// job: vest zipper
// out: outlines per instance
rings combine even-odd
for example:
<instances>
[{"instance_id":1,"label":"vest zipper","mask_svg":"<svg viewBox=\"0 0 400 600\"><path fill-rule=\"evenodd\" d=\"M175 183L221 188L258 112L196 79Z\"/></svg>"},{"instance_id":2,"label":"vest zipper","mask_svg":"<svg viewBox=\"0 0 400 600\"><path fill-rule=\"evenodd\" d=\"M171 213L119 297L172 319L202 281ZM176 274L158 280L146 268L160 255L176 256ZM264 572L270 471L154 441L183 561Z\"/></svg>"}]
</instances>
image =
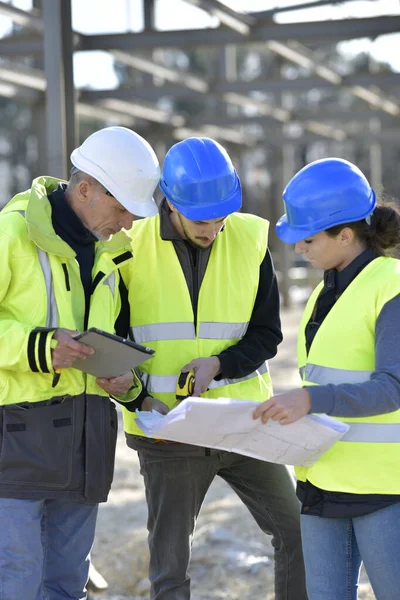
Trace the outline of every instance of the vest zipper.
<instances>
[{"instance_id":1,"label":"vest zipper","mask_svg":"<svg viewBox=\"0 0 400 600\"><path fill-rule=\"evenodd\" d=\"M67 291L71 291L70 284L69 274L68 269L66 263L62 263L62 266L64 274L66 287Z\"/></svg>"},{"instance_id":2,"label":"vest zipper","mask_svg":"<svg viewBox=\"0 0 400 600\"><path fill-rule=\"evenodd\" d=\"M188 250L190 261L192 273L192 282L193 286L192 299L192 305L194 318L194 322L195 330L197 329L197 315L198 299L199 289L198 280L198 276L199 268L198 270L199 258L199 250L196 249L194 254L188 247Z\"/></svg>"}]
</instances>

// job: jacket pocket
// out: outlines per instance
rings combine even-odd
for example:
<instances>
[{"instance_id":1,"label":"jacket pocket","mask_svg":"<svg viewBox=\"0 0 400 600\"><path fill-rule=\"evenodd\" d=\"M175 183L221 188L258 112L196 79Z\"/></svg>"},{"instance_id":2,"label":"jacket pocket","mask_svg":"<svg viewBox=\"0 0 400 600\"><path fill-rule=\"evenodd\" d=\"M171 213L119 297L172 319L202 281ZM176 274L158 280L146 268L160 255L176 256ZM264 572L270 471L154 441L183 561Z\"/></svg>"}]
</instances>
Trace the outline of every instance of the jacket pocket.
<instances>
[{"instance_id":1,"label":"jacket pocket","mask_svg":"<svg viewBox=\"0 0 400 600\"><path fill-rule=\"evenodd\" d=\"M16 486L19 490L23 486L33 489L63 489L68 487L72 479L73 456L76 451L77 439L82 436L83 418L77 419L76 401L69 399L62 402L57 402L53 404L36 406L32 404L17 405L2 407L2 417L0 466L0 486L9 485Z\"/></svg>"}]
</instances>

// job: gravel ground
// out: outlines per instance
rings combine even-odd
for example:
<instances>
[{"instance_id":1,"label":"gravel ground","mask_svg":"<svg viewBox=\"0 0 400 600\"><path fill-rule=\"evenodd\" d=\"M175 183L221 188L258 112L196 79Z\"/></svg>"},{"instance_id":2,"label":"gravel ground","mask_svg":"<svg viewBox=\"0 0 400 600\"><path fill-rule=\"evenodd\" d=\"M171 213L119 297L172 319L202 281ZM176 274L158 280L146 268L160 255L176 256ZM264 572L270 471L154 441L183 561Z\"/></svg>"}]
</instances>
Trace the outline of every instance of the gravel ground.
<instances>
[{"instance_id":1,"label":"gravel ground","mask_svg":"<svg viewBox=\"0 0 400 600\"><path fill-rule=\"evenodd\" d=\"M260 531L247 510L225 482L217 478L208 493L197 526L190 571L192 582L192 600L252 600L257 599L273 600L273 572L272 549L269 539ZM109 584L108 591L90 594L91 600L142 600L148 596L147 566L148 560L146 521L147 513L143 485L135 452L126 447L121 425L118 442L116 466L113 486L108 503L100 506L96 539L92 556L94 564ZM283 312L283 327L285 339L280 347L279 356L271 362L271 368L275 390L279 392L298 385L298 379L295 355L295 340L300 311ZM375 597L363 572L359 593L359 600L371 600Z\"/></svg>"}]
</instances>

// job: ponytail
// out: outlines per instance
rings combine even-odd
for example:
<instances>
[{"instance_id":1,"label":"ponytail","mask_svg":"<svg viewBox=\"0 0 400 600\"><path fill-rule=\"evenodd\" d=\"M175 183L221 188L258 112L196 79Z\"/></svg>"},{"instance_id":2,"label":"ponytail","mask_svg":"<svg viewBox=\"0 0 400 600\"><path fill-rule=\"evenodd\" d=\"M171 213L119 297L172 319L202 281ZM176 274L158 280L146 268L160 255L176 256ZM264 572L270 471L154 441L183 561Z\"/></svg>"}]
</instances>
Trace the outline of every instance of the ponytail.
<instances>
[{"instance_id":1,"label":"ponytail","mask_svg":"<svg viewBox=\"0 0 400 600\"><path fill-rule=\"evenodd\" d=\"M389 201L385 199L379 200L375 209L371 215L365 220L337 225L325 231L329 236L334 237L339 234L342 229L348 227L352 229L360 240L366 243L367 247L371 248L377 256L400 256L400 209L398 204L393 201Z\"/></svg>"}]
</instances>

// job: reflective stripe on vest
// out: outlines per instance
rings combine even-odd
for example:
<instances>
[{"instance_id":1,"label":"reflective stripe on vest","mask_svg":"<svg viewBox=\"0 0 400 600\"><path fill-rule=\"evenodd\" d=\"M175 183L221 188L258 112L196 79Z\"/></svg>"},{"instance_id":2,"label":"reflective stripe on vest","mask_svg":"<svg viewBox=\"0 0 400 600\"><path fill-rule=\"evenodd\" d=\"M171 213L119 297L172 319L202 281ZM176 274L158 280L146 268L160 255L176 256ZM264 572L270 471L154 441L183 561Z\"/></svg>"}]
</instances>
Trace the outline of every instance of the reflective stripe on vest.
<instances>
[{"instance_id":1,"label":"reflective stripe on vest","mask_svg":"<svg viewBox=\"0 0 400 600\"><path fill-rule=\"evenodd\" d=\"M49 257L47 253L41 249L37 248L39 259L42 269L45 281L48 302L47 303L47 310L46 327L52 329L58 327L58 310L55 296L53 280ZM114 297L115 287L115 274L113 271L103 282L103 284L109 286L112 294Z\"/></svg>"},{"instance_id":2,"label":"reflective stripe on vest","mask_svg":"<svg viewBox=\"0 0 400 600\"><path fill-rule=\"evenodd\" d=\"M199 322L199 330L198 337L204 339L216 339L220 340L237 339L241 339L245 334L248 326L248 322L241 323L223 322Z\"/></svg>"},{"instance_id":3,"label":"reflective stripe on vest","mask_svg":"<svg viewBox=\"0 0 400 600\"><path fill-rule=\"evenodd\" d=\"M152 375L143 372L140 373L147 390L151 393L176 393L177 375ZM268 364L264 363L259 369L242 378L234 379L228 379L214 380L209 384L209 388L213 389L242 382L264 374L268 372Z\"/></svg>"},{"instance_id":4,"label":"reflective stripe on vest","mask_svg":"<svg viewBox=\"0 0 400 600\"><path fill-rule=\"evenodd\" d=\"M115 288L115 272L113 272L103 281L103 285L108 285L110 289L113 296L114 296Z\"/></svg>"},{"instance_id":5,"label":"reflective stripe on vest","mask_svg":"<svg viewBox=\"0 0 400 600\"><path fill-rule=\"evenodd\" d=\"M161 323L137 326L130 328L132 337L136 343L144 343L163 340L192 339L196 338L194 323L190 322L172 322L170 323Z\"/></svg>"},{"instance_id":6,"label":"reflective stripe on vest","mask_svg":"<svg viewBox=\"0 0 400 600\"><path fill-rule=\"evenodd\" d=\"M50 260L47 252L46 252L37 246L38 257L43 273L47 294L47 308L46 327L53 330L59 326L57 302L55 296L53 280L51 269ZM115 292L115 272L112 272L102 283L109 286L113 296ZM19 211L14 211L19 213L23 216L25 216L25 211Z\"/></svg>"},{"instance_id":7,"label":"reflective stripe on vest","mask_svg":"<svg viewBox=\"0 0 400 600\"><path fill-rule=\"evenodd\" d=\"M47 253L39 247L37 247L38 256L44 277L47 294L47 308L46 327L50 329L57 328L58 326L58 311L55 297L52 273L51 270L50 261ZM25 217L25 211L17 210L18 213Z\"/></svg>"},{"instance_id":8,"label":"reflective stripe on vest","mask_svg":"<svg viewBox=\"0 0 400 600\"><path fill-rule=\"evenodd\" d=\"M300 377L307 382L321 385L350 383L352 384L363 383L370 380L373 371L367 370L351 370L326 367L313 364L307 364L306 367L300 367Z\"/></svg>"},{"instance_id":9,"label":"reflective stripe on vest","mask_svg":"<svg viewBox=\"0 0 400 600\"><path fill-rule=\"evenodd\" d=\"M303 381L304 385L325 384L338 385L338 392L343 387L353 388L368 386L372 380L376 366L375 338L377 322L386 304L400 294L400 261L387 257L379 257L370 262L356 277L334 305L325 319L307 353L306 338L306 327L311 318L323 286L319 285L309 299L299 327L299 337L297 347L299 367L303 367ZM353 494L400 495L400 478L395 476L400 464L400 409L389 413L373 415L366 417L358 416L344 417L338 413L337 418L349 424L349 431L311 467L295 467L297 480L308 481L320 489Z\"/></svg>"},{"instance_id":10,"label":"reflective stripe on vest","mask_svg":"<svg viewBox=\"0 0 400 600\"><path fill-rule=\"evenodd\" d=\"M58 326L58 311L55 297L52 273L48 254L38 247L38 254L45 281L47 293L47 308L46 327L50 329L57 328Z\"/></svg>"},{"instance_id":11,"label":"reflective stripe on vest","mask_svg":"<svg viewBox=\"0 0 400 600\"><path fill-rule=\"evenodd\" d=\"M349 422L350 428L346 434L341 438L340 442L354 442L377 443L400 443L400 424L396 423L379 424L377 423L359 423Z\"/></svg>"},{"instance_id":12,"label":"reflective stripe on vest","mask_svg":"<svg viewBox=\"0 0 400 600\"><path fill-rule=\"evenodd\" d=\"M159 323L132 327L131 332L134 340L138 343L144 343L169 340L188 339L196 339L195 325L191 322L173 322L169 323ZM220 322L199 322L199 329L198 338L223 340L232 339L241 339L245 334L248 326L248 322L242 323Z\"/></svg>"}]
</instances>

